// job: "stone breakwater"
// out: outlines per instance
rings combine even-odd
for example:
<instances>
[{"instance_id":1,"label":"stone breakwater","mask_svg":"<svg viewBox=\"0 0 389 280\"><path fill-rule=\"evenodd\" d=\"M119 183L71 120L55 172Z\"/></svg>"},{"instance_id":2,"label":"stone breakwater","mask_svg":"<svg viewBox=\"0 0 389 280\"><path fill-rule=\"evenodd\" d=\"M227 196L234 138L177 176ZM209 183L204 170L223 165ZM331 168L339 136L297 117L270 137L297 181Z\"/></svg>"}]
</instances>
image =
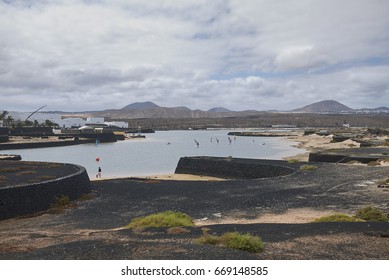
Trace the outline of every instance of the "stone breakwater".
<instances>
[{"instance_id":1,"label":"stone breakwater","mask_svg":"<svg viewBox=\"0 0 389 280\"><path fill-rule=\"evenodd\" d=\"M190 174L235 179L254 179L274 177L289 175L296 171L292 168L288 167L280 161L275 161L252 159L226 158L215 157L184 157L180 159L175 172L177 174Z\"/></svg>"}]
</instances>

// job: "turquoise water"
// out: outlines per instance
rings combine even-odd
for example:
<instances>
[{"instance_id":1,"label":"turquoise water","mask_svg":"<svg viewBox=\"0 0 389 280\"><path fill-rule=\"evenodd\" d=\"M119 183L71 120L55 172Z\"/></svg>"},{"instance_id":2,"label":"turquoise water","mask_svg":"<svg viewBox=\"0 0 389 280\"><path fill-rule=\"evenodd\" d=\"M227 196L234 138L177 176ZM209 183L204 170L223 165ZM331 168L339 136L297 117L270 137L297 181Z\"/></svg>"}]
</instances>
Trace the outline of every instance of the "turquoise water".
<instances>
[{"instance_id":1,"label":"turquoise water","mask_svg":"<svg viewBox=\"0 0 389 280\"><path fill-rule=\"evenodd\" d=\"M171 131L157 132L153 134L146 134L146 139L136 139L121 141L114 143L90 144L62 147L3 151L8 154L20 154L25 161L42 161L72 163L84 166L87 170L90 177L95 178L99 166L102 170L102 177L114 177L143 176L161 174L173 174L180 157L189 156L228 156L246 158L281 159L286 156L290 156L302 153L301 149L293 147L293 142L283 140L277 137L230 137L231 143L227 137L228 130L195 130L193 131ZM199 142L199 147L196 146L195 140ZM219 143L215 142L217 137ZM96 158L101 159L96 162Z\"/></svg>"}]
</instances>

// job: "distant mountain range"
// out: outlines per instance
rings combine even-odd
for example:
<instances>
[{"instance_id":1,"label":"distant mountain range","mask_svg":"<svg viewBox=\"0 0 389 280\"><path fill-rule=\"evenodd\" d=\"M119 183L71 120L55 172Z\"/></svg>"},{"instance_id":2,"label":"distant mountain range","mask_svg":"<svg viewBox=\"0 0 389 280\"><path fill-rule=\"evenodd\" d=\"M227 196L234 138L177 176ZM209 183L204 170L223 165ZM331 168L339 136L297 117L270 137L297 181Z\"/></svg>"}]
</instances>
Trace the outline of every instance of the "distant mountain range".
<instances>
[{"instance_id":1,"label":"distant mountain range","mask_svg":"<svg viewBox=\"0 0 389 280\"><path fill-rule=\"evenodd\" d=\"M103 117L113 119L163 118L213 118L236 117L243 117L257 115L265 112L256 110L236 111L232 111L223 107L216 107L207 111L199 110L192 110L184 106L178 107L162 107L152 102L149 101L145 102L138 102L130 104L120 109L111 109L102 111L86 112L77 113L97 117ZM353 113L358 114L366 114L389 113L389 107L381 107L373 109L363 108L365 109L353 109L343 104L333 100L325 100L289 111L287 112L298 113L336 114L349 114ZM267 111L264 113L276 113L280 111ZM76 115L72 113L62 113L65 115Z\"/></svg>"},{"instance_id":2,"label":"distant mountain range","mask_svg":"<svg viewBox=\"0 0 389 280\"><path fill-rule=\"evenodd\" d=\"M98 117L102 117L115 119L144 118L217 118L226 117L243 116L254 115L259 112L254 110L250 111L243 111L235 112L223 107L216 107L211 109L207 111L199 110L192 110L188 108L183 106L179 107L162 107L152 102L146 101L148 102L139 102L130 104L120 109L113 109L101 111L93 112L86 112L93 116Z\"/></svg>"}]
</instances>

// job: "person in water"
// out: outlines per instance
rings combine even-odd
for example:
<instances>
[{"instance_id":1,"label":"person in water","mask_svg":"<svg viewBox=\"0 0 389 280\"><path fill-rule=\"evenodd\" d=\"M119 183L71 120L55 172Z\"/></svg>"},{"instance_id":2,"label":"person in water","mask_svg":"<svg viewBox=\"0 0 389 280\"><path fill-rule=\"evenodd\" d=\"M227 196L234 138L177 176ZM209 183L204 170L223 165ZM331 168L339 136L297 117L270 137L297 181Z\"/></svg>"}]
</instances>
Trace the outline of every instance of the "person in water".
<instances>
[{"instance_id":1,"label":"person in water","mask_svg":"<svg viewBox=\"0 0 389 280\"><path fill-rule=\"evenodd\" d=\"M99 166L98 171L97 177L100 178L101 178L101 166L100 168Z\"/></svg>"}]
</instances>

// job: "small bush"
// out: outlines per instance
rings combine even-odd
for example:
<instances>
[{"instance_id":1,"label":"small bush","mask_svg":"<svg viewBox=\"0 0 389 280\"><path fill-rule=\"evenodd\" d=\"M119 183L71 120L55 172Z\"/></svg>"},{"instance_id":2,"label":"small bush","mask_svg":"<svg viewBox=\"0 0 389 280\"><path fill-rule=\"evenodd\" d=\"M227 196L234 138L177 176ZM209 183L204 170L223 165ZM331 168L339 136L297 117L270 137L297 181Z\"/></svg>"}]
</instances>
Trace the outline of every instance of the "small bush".
<instances>
[{"instance_id":1,"label":"small bush","mask_svg":"<svg viewBox=\"0 0 389 280\"><path fill-rule=\"evenodd\" d=\"M204 235L202 236L196 240L197 242L201 244L216 245L220 244L220 238L219 236L209 235Z\"/></svg>"},{"instance_id":2,"label":"small bush","mask_svg":"<svg viewBox=\"0 0 389 280\"><path fill-rule=\"evenodd\" d=\"M314 220L313 222L356 222L361 221L357 219L357 218L343 214L335 214L333 215L325 216Z\"/></svg>"},{"instance_id":3,"label":"small bush","mask_svg":"<svg viewBox=\"0 0 389 280\"><path fill-rule=\"evenodd\" d=\"M379 210L375 208L369 206L358 210L357 214L353 216L351 216L343 214L336 214L319 218L313 221L314 222L358 222L371 221L384 222L388 222L388 218L386 214Z\"/></svg>"},{"instance_id":4,"label":"small bush","mask_svg":"<svg viewBox=\"0 0 389 280\"><path fill-rule=\"evenodd\" d=\"M183 227L171 227L173 228L168 228L167 231L168 234L186 234L192 232L188 229Z\"/></svg>"},{"instance_id":5,"label":"small bush","mask_svg":"<svg viewBox=\"0 0 389 280\"><path fill-rule=\"evenodd\" d=\"M50 214L60 214L64 212L65 212L65 210L70 208L75 207L71 202L68 196L64 195L62 195L58 197L55 197L54 203L52 204L51 208L46 211Z\"/></svg>"},{"instance_id":6,"label":"small bush","mask_svg":"<svg viewBox=\"0 0 389 280\"><path fill-rule=\"evenodd\" d=\"M154 214L148 216L136 218L132 220L130 224L126 226L126 228L135 229L135 228L158 227L166 227L195 226L191 217L184 213L172 211L165 211L165 212Z\"/></svg>"},{"instance_id":7,"label":"small bush","mask_svg":"<svg viewBox=\"0 0 389 280\"><path fill-rule=\"evenodd\" d=\"M241 250L246 251L252 253L257 253L261 252L264 248L264 245L259 237L256 237L250 234L242 234L235 232L231 232L233 233L229 233L223 234L220 238L223 245L229 248Z\"/></svg>"},{"instance_id":8,"label":"small bush","mask_svg":"<svg viewBox=\"0 0 389 280\"><path fill-rule=\"evenodd\" d=\"M53 205L55 207L66 207L70 205L71 203L71 202L68 196L64 195L62 195L58 197L55 197L55 201Z\"/></svg>"},{"instance_id":9,"label":"small bush","mask_svg":"<svg viewBox=\"0 0 389 280\"><path fill-rule=\"evenodd\" d=\"M300 163L300 161L296 159L290 159L289 158L288 163L293 163L291 164L296 163Z\"/></svg>"},{"instance_id":10,"label":"small bush","mask_svg":"<svg viewBox=\"0 0 389 280\"><path fill-rule=\"evenodd\" d=\"M226 233L221 236L216 236L205 233L201 237L197 239L197 242L201 244L218 245L224 246L232 249L236 249L245 251L253 253L258 253L264 250L264 245L261 239L250 234L241 234L237 232L233 232L229 233Z\"/></svg>"},{"instance_id":11,"label":"small bush","mask_svg":"<svg viewBox=\"0 0 389 280\"><path fill-rule=\"evenodd\" d=\"M317 169L319 168L313 165L302 165L300 168L300 170L305 171L312 171Z\"/></svg>"},{"instance_id":12,"label":"small bush","mask_svg":"<svg viewBox=\"0 0 389 280\"><path fill-rule=\"evenodd\" d=\"M355 217L366 221L373 221L388 222L388 218L386 214L376 208L370 207L371 206L367 207L366 207L359 210Z\"/></svg>"},{"instance_id":13,"label":"small bush","mask_svg":"<svg viewBox=\"0 0 389 280\"><path fill-rule=\"evenodd\" d=\"M368 163L367 166L380 166L380 163L377 161L372 161Z\"/></svg>"}]
</instances>

